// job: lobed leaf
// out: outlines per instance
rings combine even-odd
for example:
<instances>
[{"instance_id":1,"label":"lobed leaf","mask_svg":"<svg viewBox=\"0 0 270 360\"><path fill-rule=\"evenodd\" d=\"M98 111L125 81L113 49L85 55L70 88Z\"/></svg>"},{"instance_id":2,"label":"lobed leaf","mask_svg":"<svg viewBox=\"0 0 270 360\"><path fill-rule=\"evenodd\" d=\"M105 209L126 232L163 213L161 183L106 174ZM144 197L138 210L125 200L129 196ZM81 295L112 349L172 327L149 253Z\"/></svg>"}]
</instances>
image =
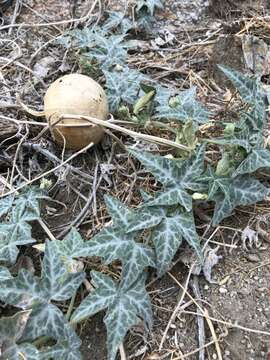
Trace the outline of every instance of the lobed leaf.
<instances>
[{"instance_id":1,"label":"lobed leaf","mask_svg":"<svg viewBox=\"0 0 270 360\"><path fill-rule=\"evenodd\" d=\"M0 320L0 359L4 360L7 359L16 360L20 360L23 356L30 360L39 360L39 353L37 349L32 345L28 343L24 343L23 345L20 345L19 342L24 331L27 322L30 315L31 311L23 311L17 313L11 317L2 317Z\"/></svg>"},{"instance_id":2,"label":"lobed leaf","mask_svg":"<svg viewBox=\"0 0 270 360\"><path fill-rule=\"evenodd\" d=\"M256 100L258 100L258 95L262 94L261 93L261 88L260 81L259 77L254 78L247 75L243 74L240 72L223 65L218 65L219 69L230 79L233 84L239 91L240 95L244 101L252 105L253 105Z\"/></svg>"},{"instance_id":3,"label":"lobed leaf","mask_svg":"<svg viewBox=\"0 0 270 360\"><path fill-rule=\"evenodd\" d=\"M132 104L136 101L140 88L140 83L145 77L139 72L126 67L121 71L104 71L106 82L107 94L111 112L117 111L121 103L128 104Z\"/></svg>"},{"instance_id":4,"label":"lobed leaf","mask_svg":"<svg viewBox=\"0 0 270 360\"><path fill-rule=\"evenodd\" d=\"M115 260L121 260L123 269L122 272L122 287L129 287L138 277L141 274L145 267L150 266L155 267L154 254L153 250L149 247L135 241L135 234L127 234L122 230L111 228L104 228L101 232L88 241L84 243L84 247L80 250L79 256L99 256L108 264Z\"/></svg>"},{"instance_id":5,"label":"lobed leaf","mask_svg":"<svg viewBox=\"0 0 270 360\"><path fill-rule=\"evenodd\" d=\"M196 89L197 88L193 87L180 93L176 97L172 98L173 104L168 97L168 93L163 97L168 100L165 103L163 98L162 105L157 106L156 111L156 118L162 118L168 120L177 120L184 123L191 121L202 124L208 122L209 118L208 111L203 107L195 100L196 93Z\"/></svg>"},{"instance_id":6,"label":"lobed leaf","mask_svg":"<svg viewBox=\"0 0 270 360\"><path fill-rule=\"evenodd\" d=\"M75 292L82 282L84 278L85 274L81 273L73 274L69 274L64 266L61 262L57 247L54 242L47 242L42 267L41 278L35 277L32 273L25 269L21 269L16 277L9 277L7 272L3 273L6 279L1 281L0 294L0 299L6 303L24 309L33 309L26 326L23 337L26 340L32 340L40 336L48 336L57 339L63 337L66 320L63 314L51 301L61 301L69 299Z\"/></svg>"},{"instance_id":7,"label":"lobed leaf","mask_svg":"<svg viewBox=\"0 0 270 360\"><path fill-rule=\"evenodd\" d=\"M161 9L165 8L164 7L163 2L160 0L138 0L136 6L136 11L138 12L143 8L147 8L147 9L151 16L153 16L156 8Z\"/></svg>"},{"instance_id":8,"label":"lobed leaf","mask_svg":"<svg viewBox=\"0 0 270 360\"><path fill-rule=\"evenodd\" d=\"M231 215L234 208L240 205L249 205L264 200L269 193L269 189L268 189L257 180L247 175L241 175L232 179L228 179L220 180L216 185L215 193L212 189L212 199L216 202L213 219L213 224L216 225L220 223L223 219Z\"/></svg>"},{"instance_id":9,"label":"lobed leaf","mask_svg":"<svg viewBox=\"0 0 270 360\"><path fill-rule=\"evenodd\" d=\"M4 197L0 201L0 218L4 215L8 213L11 209L13 204L14 198L14 196L12 195Z\"/></svg>"},{"instance_id":10,"label":"lobed leaf","mask_svg":"<svg viewBox=\"0 0 270 360\"><path fill-rule=\"evenodd\" d=\"M110 70L113 66L118 65L124 65L126 61L127 55L127 51L124 46L123 42L125 35L117 35L103 36L105 35L96 31L93 38L94 42L94 46L87 52L85 54L87 57L94 58L99 62L102 70Z\"/></svg>"},{"instance_id":11,"label":"lobed leaf","mask_svg":"<svg viewBox=\"0 0 270 360\"><path fill-rule=\"evenodd\" d=\"M192 197L187 190L196 191L201 190L203 185L200 180L200 176L204 170L204 157L205 147L203 144L199 149L196 155L187 160L181 162L156 155L151 154L146 152L142 152L134 149L129 149L129 152L139 160L156 178L159 181L164 185L164 189L162 191L158 192L154 199L147 202L146 206L169 205L181 204L189 212L192 208Z\"/></svg>"},{"instance_id":12,"label":"lobed leaf","mask_svg":"<svg viewBox=\"0 0 270 360\"><path fill-rule=\"evenodd\" d=\"M103 309L107 308L105 320L107 331L107 336L108 360L114 360L118 349L129 329L138 323L140 318L144 319L147 325L150 327L152 323L152 313L150 300L145 288L145 276L141 276L130 288L123 288L106 275L92 271L91 273L96 290L87 296L75 311L71 319L74 323L80 321L90 316Z\"/></svg>"},{"instance_id":13,"label":"lobed leaf","mask_svg":"<svg viewBox=\"0 0 270 360\"><path fill-rule=\"evenodd\" d=\"M128 18L121 12L115 11L110 11L109 13L109 17L105 23L103 25L103 30L107 32L119 27L120 27L122 33L124 34L128 32L133 26L132 21Z\"/></svg>"},{"instance_id":14,"label":"lobed leaf","mask_svg":"<svg viewBox=\"0 0 270 360\"><path fill-rule=\"evenodd\" d=\"M234 177L239 175L252 173L262 168L270 168L270 151L267 149L255 149L251 151L251 152L242 162L236 170L233 175Z\"/></svg>"}]
</instances>

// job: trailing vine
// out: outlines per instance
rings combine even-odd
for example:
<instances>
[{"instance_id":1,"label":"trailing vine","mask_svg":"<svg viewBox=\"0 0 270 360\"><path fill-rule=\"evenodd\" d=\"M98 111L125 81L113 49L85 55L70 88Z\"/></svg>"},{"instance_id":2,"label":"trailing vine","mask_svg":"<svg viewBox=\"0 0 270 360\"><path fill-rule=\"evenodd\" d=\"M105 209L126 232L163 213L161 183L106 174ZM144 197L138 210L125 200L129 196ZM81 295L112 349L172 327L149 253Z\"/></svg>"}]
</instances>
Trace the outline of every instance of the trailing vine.
<instances>
[{"instance_id":1,"label":"trailing vine","mask_svg":"<svg viewBox=\"0 0 270 360\"><path fill-rule=\"evenodd\" d=\"M40 276L36 277L31 269L21 269L16 275L9 270L16 262L20 247L35 242L31 234L31 223L40 219L39 201L47 195L37 187L30 187L25 192L2 199L0 203L0 262L0 301L21 310L11 317L2 317L0 321L0 338L2 357L18 359L22 356L28 359L80 359L80 340L75 330L75 325L102 310L107 310L104 320L107 330L108 359L113 360L129 329L143 319L147 330L152 326L151 301L145 287L147 268L152 267L160 278L168 270L177 251L184 240L194 250L199 262L203 262L202 244L194 222L194 208L198 201L215 204L211 223L214 227L231 214L237 206L253 204L263 200L270 194L269 188L258 177L256 171L270 167L270 152L266 145L264 134L266 123L266 111L265 96L259 79L222 66L220 68L236 87L246 106L238 121L231 123L223 123L223 136L213 139L199 139L196 132L201 125L210 123L210 114L196 99L196 89L192 88L181 92L162 87L154 82L147 86L143 82L147 77L136 70L129 68L126 62L130 43L126 40L128 32L133 30L133 23L123 14L114 12L110 14L103 28L77 30L66 35L62 41L66 46L80 48L80 58L92 69L96 69L104 75L111 111L143 126L150 123L161 128L163 123L175 136L175 141L186 143L189 149L172 158L130 148L129 155L135 158L153 175L160 185L160 190L152 195L142 191L142 203L135 208L130 208L111 196L105 196L106 207L113 223L86 242L75 228L64 239L48 241L42 249L44 253ZM117 260L121 262L122 270L120 279L116 280L100 272L92 271L90 275L94 288L73 311L77 291L88 275L83 271L78 258L98 256L105 265ZM142 26L154 13L156 8L163 8L160 0L138 1L136 8L138 27ZM214 162L204 154L208 145L217 146L221 155L220 161ZM67 311L62 311L59 305L68 299L71 303Z\"/></svg>"}]
</instances>

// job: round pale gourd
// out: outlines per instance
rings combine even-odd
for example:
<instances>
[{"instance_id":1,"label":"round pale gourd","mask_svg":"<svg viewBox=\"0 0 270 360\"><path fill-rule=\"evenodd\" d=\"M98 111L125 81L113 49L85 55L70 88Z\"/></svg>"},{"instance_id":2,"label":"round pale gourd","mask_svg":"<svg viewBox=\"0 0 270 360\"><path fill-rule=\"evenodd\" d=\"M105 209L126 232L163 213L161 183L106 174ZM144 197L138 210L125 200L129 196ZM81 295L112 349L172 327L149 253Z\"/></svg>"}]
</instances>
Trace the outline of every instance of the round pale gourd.
<instances>
[{"instance_id":1,"label":"round pale gourd","mask_svg":"<svg viewBox=\"0 0 270 360\"><path fill-rule=\"evenodd\" d=\"M102 120L106 120L108 116L108 104L106 95L102 87L95 81L91 78L87 76L79 74L68 74L58 79L49 86L44 98L44 110L47 121L51 125L55 124L59 119L60 116L65 114L72 115L77 115L88 116ZM64 144L64 137L67 149L79 150L92 142L96 144L101 141L104 134L103 128L99 126L90 124L87 120L79 119L75 119L71 118L61 120L58 124L87 124L90 126L84 127L56 127L51 127L52 134L56 142L62 145Z\"/></svg>"}]
</instances>

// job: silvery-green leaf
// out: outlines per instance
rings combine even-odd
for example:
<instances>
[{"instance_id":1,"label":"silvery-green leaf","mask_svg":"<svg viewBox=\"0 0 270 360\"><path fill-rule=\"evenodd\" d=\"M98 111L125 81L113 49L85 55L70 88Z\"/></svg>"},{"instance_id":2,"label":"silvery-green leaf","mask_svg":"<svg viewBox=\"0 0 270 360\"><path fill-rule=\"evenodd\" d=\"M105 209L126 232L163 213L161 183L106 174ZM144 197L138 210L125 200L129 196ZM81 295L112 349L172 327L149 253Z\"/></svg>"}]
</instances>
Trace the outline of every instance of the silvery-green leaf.
<instances>
[{"instance_id":1,"label":"silvery-green leaf","mask_svg":"<svg viewBox=\"0 0 270 360\"><path fill-rule=\"evenodd\" d=\"M51 300L60 301L69 299L75 292L82 282L85 276L83 273L69 274L66 270L65 266L61 263L59 254L56 245L52 242L47 242L42 267L42 273L41 278L36 277L30 272L22 268L16 277L9 278L1 282L0 293L0 299L8 304L21 308L26 309L32 308L33 310L26 328L29 336L44 330L47 333L42 335L57 336L57 333L53 333L53 330L57 331L61 331L61 317L65 317L55 305L50 304ZM41 325L32 326L33 323L38 324L42 317Z\"/></svg>"},{"instance_id":2,"label":"silvery-green leaf","mask_svg":"<svg viewBox=\"0 0 270 360\"><path fill-rule=\"evenodd\" d=\"M179 164L178 162L177 165L180 169L180 171L178 175L179 179L177 179L177 183L181 183L183 187L190 190L197 191L201 190L200 178L202 174L204 171L204 161L205 149L205 145L201 145L197 150L195 155Z\"/></svg>"},{"instance_id":3,"label":"silvery-green leaf","mask_svg":"<svg viewBox=\"0 0 270 360\"><path fill-rule=\"evenodd\" d=\"M12 195L8 196L7 196L0 200L0 218L4 215L8 213L11 210L14 199L14 196Z\"/></svg>"},{"instance_id":4,"label":"silvery-green leaf","mask_svg":"<svg viewBox=\"0 0 270 360\"><path fill-rule=\"evenodd\" d=\"M12 214L12 218L11 216L10 222L4 223L0 223L0 260L9 264L13 264L16 260L18 253L17 245L22 245L29 244L35 242L31 235L31 226L21 218L16 217L14 214L19 208L14 208Z\"/></svg>"},{"instance_id":5,"label":"silvery-green leaf","mask_svg":"<svg viewBox=\"0 0 270 360\"><path fill-rule=\"evenodd\" d=\"M229 68L225 66L218 66L224 73L232 82L239 92L243 100L248 103L251 107L242 117L242 122L249 125L252 130L263 130L266 120L266 110L263 97L263 92L261 84L259 77L252 77L241 73L235 70Z\"/></svg>"},{"instance_id":6,"label":"silvery-green leaf","mask_svg":"<svg viewBox=\"0 0 270 360\"><path fill-rule=\"evenodd\" d=\"M155 198L147 203L146 205L150 207L151 206L167 206L179 204L183 206L189 212L192 208L192 196L187 193L185 189L183 189L180 187L175 186L173 187L168 187L163 191L161 191L157 192Z\"/></svg>"},{"instance_id":7,"label":"silvery-green leaf","mask_svg":"<svg viewBox=\"0 0 270 360\"><path fill-rule=\"evenodd\" d=\"M252 173L259 169L264 168L270 168L270 151L267 149L254 149L242 162L236 170L233 175L233 176L237 176L241 174L247 174Z\"/></svg>"},{"instance_id":8,"label":"silvery-green leaf","mask_svg":"<svg viewBox=\"0 0 270 360\"><path fill-rule=\"evenodd\" d=\"M22 359L22 355L25 355L27 359L32 360L39 360L39 355L38 350L30 344L24 343L26 344L20 345L18 344L24 331L26 325L31 312L32 311L22 311L17 313L11 317L2 317L0 320L0 360L8 360L6 359L14 360L18 360Z\"/></svg>"},{"instance_id":9,"label":"silvery-green leaf","mask_svg":"<svg viewBox=\"0 0 270 360\"><path fill-rule=\"evenodd\" d=\"M102 70L110 70L113 66L118 65L124 65L126 61L127 56L127 52L122 42L124 38L124 35L112 35L108 37L104 36L104 35L97 32L94 38L95 46L92 48L85 54L87 57L94 58L99 62Z\"/></svg>"},{"instance_id":10,"label":"silvery-green leaf","mask_svg":"<svg viewBox=\"0 0 270 360\"><path fill-rule=\"evenodd\" d=\"M257 96L261 91L260 86L260 81L258 77L256 78L243 74L226 66L222 65L218 65L218 66L223 72L232 82L234 86L238 89L241 96L244 101L250 104L254 104L254 102Z\"/></svg>"},{"instance_id":11,"label":"silvery-green leaf","mask_svg":"<svg viewBox=\"0 0 270 360\"><path fill-rule=\"evenodd\" d=\"M213 198L216 203L214 212L213 223L215 225L219 224L224 218L230 216L234 208L240 205L249 205L264 200L269 193L269 189L264 186L257 180L247 175L241 175L237 177L232 179L229 184L230 185L226 185L226 192L223 188L219 194L218 191Z\"/></svg>"},{"instance_id":12,"label":"silvery-green leaf","mask_svg":"<svg viewBox=\"0 0 270 360\"><path fill-rule=\"evenodd\" d=\"M163 9L164 8L163 1L159 0L138 0L136 6L136 11L139 12L142 8L146 7L152 17L156 8L161 9Z\"/></svg>"},{"instance_id":13,"label":"silvery-green leaf","mask_svg":"<svg viewBox=\"0 0 270 360\"><path fill-rule=\"evenodd\" d=\"M107 94L111 112L117 111L121 103L128 104L132 104L136 101L140 88L140 82L146 77L139 72L126 67L121 71L104 71L106 82Z\"/></svg>"},{"instance_id":14,"label":"silvery-green leaf","mask_svg":"<svg viewBox=\"0 0 270 360\"><path fill-rule=\"evenodd\" d=\"M95 35L96 35L96 31L93 31L93 29L88 27L84 27L83 29L76 29L68 34L70 35L70 36L77 47L84 48L89 47L93 47L94 43Z\"/></svg>"},{"instance_id":15,"label":"silvery-green leaf","mask_svg":"<svg viewBox=\"0 0 270 360\"><path fill-rule=\"evenodd\" d=\"M60 360L81 360L81 355L79 349L81 345L81 341L76 334L73 329L68 323L64 327L64 334L57 342L57 344L45 350L41 351L40 356L42 360L47 360L51 359Z\"/></svg>"},{"instance_id":16,"label":"silvery-green leaf","mask_svg":"<svg viewBox=\"0 0 270 360\"><path fill-rule=\"evenodd\" d=\"M84 241L80 234L76 229L77 228L72 228L68 234L67 234L63 240L55 240L54 242L57 248L58 253L60 254L63 261L67 266L70 271L73 269L74 262L73 258L79 257L78 256L78 252L79 254L82 247L83 249Z\"/></svg>"},{"instance_id":17,"label":"silvery-green leaf","mask_svg":"<svg viewBox=\"0 0 270 360\"><path fill-rule=\"evenodd\" d=\"M7 268L5 267L0 266L0 282L11 278L12 276Z\"/></svg>"},{"instance_id":18,"label":"silvery-green leaf","mask_svg":"<svg viewBox=\"0 0 270 360\"><path fill-rule=\"evenodd\" d=\"M253 131L258 131L262 132L264 130L266 123L266 110L265 105L261 97L258 97L260 98L254 100L254 104L252 105L250 110L242 115L241 120L242 123L249 126L249 128ZM252 137L252 132L251 135Z\"/></svg>"},{"instance_id":19,"label":"silvery-green leaf","mask_svg":"<svg viewBox=\"0 0 270 360\"><path fill-rule=\"evenodd\" d=\"M0 261L7 264L14 264L16 261L19 251L16 245L14 244L10 244L9 241L8 233L1 232L0 235Z\"/></svg>"},{"instance_id":20,"label":"silvery-green leaf","mask_svg":"<svg viewBox=\"0 0 270 360\"><path fill-rule=\"evenodd\" d=\"M152 318L151 303L148 295L145 289L145 275L141 276L130 288L123 288L113 281L109 277L97 272L91 272L96 288L96 290L87 296L75 311L72 317L72 322L77 322L88 317L105 308L108 308L106 313L105 322L107 330L107 337L108 359L113 360L115 359L117 351L125 336L128 330L139 322L139 317L145 320L147 325L151 327Z\"/></svg>"},{"instance_id":21,"label":"silvery-green leaf","mask_svg":"<svg viewBox=\"0 0 270 360\"><path fill-rule=\"evenodd\" d=\"M50 337L54 339L59 339L63 338L64 334L65 326L67 324L67 320L62 312L57 306L50 304L42 303L44 304L37 305L33 307L31 314L25 328L23 335L23 341L31 341L42 336L46 336Z\"/></svg>"},{"instance_id":22,"label":"silvery-green leaf","mask_svg":"<svg viewBox=\"0 0 270 360\"><path fill-rule=\"evenodd\" d=\"M161 86L157 86L156 91L155 101L161 106L167 106L171 97L175 96L176 92L176 90Z\"/></svg>"},{"instance_id":23,"label":"silvery-green leaf","mask_svg":"<svg viewBox=\"0 0 270 360\"><path fill-rule=\"evenodd\" d=\"M136 234L127 234L120 230L109 227L104 229L90 240L84 243L84 246L81 250L80 256L99 256L108 264L115 260L121 260L123 269L122 276L123 286L128 286L134 282L145 267L150 266L155 267L154 252L151 248L143 244L136 242L134 238Z\"/></svg>"},{"instance_id":24,"label":"silvery-green leaf","mask_svg":"<svg viewBox=\"0 0 270 360\"><path fill-rule=\"evenodd\" d=\"M154 199L147 202L146 206L167 205L172 205L179 204L185 207L186 211L190 211L192 207L192 197L186 190L200 191L203 185L200 179L200 177L204 170L204 158L205 146L201 146L197 151L196 155L187 160L181 162L163 157L158 155L153 155L149 153L131 149L128 151L139 160L156 178L159 181L164 185L164 189L162 191L158 192Z\"/></svg>"},{"instance_id":25,"label":"silvery-green leaf","mask_svg":"<svg viewBox=\"0 0 270 360\"><path fill-rule=\"evenodd\" d=\"M124 34L128 32L133 26L132 22L129 18L125 17L123 13L118 11L110 11L109 14L110 15L106 22L103 25L103 29L108 32L109 31L120 26L122 31Z\"/></svg>"},{"instance_id":26,"label":"silvery-green leaf","mask_svg":"<svg viewBox=\"0 0 270 360\"><path fill-rule=\"evenodd\" d=\"M92 282L96 289L96 290L91 292L80 304L73 314L70 322L80 322L83 320L112 305L116 298L118 289L116 283L109 277L101 273L95 272L97 271L92 271L91 274L92 278Z\"/></svg>"},{"instance_id":27,"label":"silvery-green leaf","mask_svg":"<svg viewBox=\"0 0 270 360\"><path fill-rule=\"evenodd\" d=\"M43 191L38 187L32 186L28 186L25 191L21 192L18 197L16 197L15 203L16 207L20 208L20 210L21 214L26 212L29 219L29 220L33 220L39 218L40 216L40 209L39 200L42 199L46 198L44 191Z\"/></svg>"},{"instance_id":28,"label":"silvery-green leaf","mask_svg":"<svg viewBox=\"0 0 270 360\"><path fill-rule=\"evenodd\" d=\"M40 353L32 344L24 343L18 346L18 358L15 360L25 360L23 359L32 360L42 360L42 356L41 358ZM10 360L12 360L11 358Z\"/></svg>"},{"instance_id":29,"label":"silvery-green leaf","mask_svg":"<svg viewBox=\"0 0 270 360\"><path fill-rule=\"evenodd\" d=\"M31 311L22 311L17 313L11 317L2 317L0 320L0 342L4 340L6 340L9 342L15 342L20 339L23 333L28 320L31 313Z\"/></svg>"},{"instance_id":30,"label":"silvery-green leaf","mask_svg":"<svg viewBox=\"0 0 270 360\"><path fill-rule=\"evenodd\" d=\"M159 222L160 215L156 213L143 212L143 211L131 209L124 204L118 200L110 196L104 196L106 204L108 211L112 218L113 222L113 227L121 229L127 233L129 233L149 228L150 227Z\"/></svg>"},{"instance_id":31,"label":"silvery-green leaf","mask_svg":"<svg viewBox=\"0 0 270 360\"><path fill-rule=\"evenodd\" d=\"M124 204L115 198L107 195L104 196L104 197L107 209L113 221L113 226L116 227L122 227L126 228L129 224L129 220L128 219L133 216L134 212L134 210L130 209Z\"/></svg>"},{"instance_id":32,"label":"silvery-green leaf","mask_svg":"<svg viewBox=\"0 0 270 360\"><path fill-rule=\"evenodd\" d=\"M154 243L156 252L157 260L157 267L159 276L163 275L168 269L176 252L181 244L183 238L187 241L192 248L196 251L197 255L201 258L201 254L200 241L196 231L193 215L190 211L190 213L186 213L174 214L170 217L168 216L163 218L159 225L155 227L152 233L151 237Z\"/></svg>"},{"instance_id":33,"label":"silvery-green leaf","mask_svg":"<svg viewBox=\"0 0 270 360\"><path fill-rule=\"evenodd\" d=\"M129 219L129 224L126 230L127 233L129 233L146 229L153 227L160 223L161 220L163 215L163 212L159 210L158 211L153 208L153 211L147 211L142 208L139 208L135 214L131 217Z\"/></svg>"},{"instance_id":34,"label":"silvery-green leaf","mask_svg":"<svg viewBox=\"0 0 270 360\"><path fill-rule=\"evenodd\" d=\"M174 217L166 217L161 221L159 225L154 228L151 236L154 244L157 258L157 268L158 276L162 276L169 268L171 264L173 258L175 254L182 242L182 236L179 231L178 224L178 219Z\"/></svg>"},{"instance_id":35,"label":"silvery-green leaf","mask_svg":"<svg viewBox=\"0 0 270 360\"><path fill-rule=\"evenodd\" d=\"M45 252L43 260L42 272L40 281L43 292L46 294L48 300L62 301L70 298L76 291L84 279L85 275L84 273L77 273L73 274L67 273L66 267L64 267L58 252L55 242L47 242L46 245Z\"/></svg>"},{"instance_id":36,"label":"silvery-green leaf","mask_svg":"<svg viewBox=\"0 0 270 360\"><path fill-rule=\"evenodd\" d=\"M149 152L146 152L135 149L129 149L129 153L138 159L147 169L149 171L155 176L158 181L165 185L172 185L176 184L176 178L178 177L179 169L176 165L175 161L158 155L154 155Z\"/></svg>"},{"instance_id":37,"label":"silvery-green leaf","mask_svg":"<svg viewBox=\"0 0 270 360\"><path fill-rule=\"evenodd\" d=\"M139 322L138 316L144 320L148 327L150 327L152 323L152 313L150 299L145 289L145 276L141 276L133 287L123 293L120 289L119 297L115 302L108 310L104 321L107 329L107 340L108 356L109 360L114 360L119 346L122 342L128 330Z\"/></svg>"},{"instance_id":38,"label":"silvery-green leaf","mask_svg":"<svg viewBox=\"0 0 270 360\"><path fill-rule=\"evenodd\" d=\"M181 122L185 123L189 121L193 121L195 123L199 123L203 124L209 121L209 114L207 110L199 103L195 99L196 93L196 89L197 88L193 87L189 89L181 92L179 95L174 98L174 104L170 104L170 101L167 101L167 103L160 105L156 108L156 118L162 118L168 120L177 120Z\"/></svg>"}]
</instances>

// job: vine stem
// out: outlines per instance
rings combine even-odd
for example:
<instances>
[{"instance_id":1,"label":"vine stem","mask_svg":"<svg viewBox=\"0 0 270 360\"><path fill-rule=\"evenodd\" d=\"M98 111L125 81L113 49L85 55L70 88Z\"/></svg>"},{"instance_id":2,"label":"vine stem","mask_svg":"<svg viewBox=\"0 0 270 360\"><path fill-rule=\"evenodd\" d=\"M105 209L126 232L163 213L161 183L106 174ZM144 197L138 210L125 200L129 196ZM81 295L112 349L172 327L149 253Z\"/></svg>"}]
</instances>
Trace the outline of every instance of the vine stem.
<instances>
[{"instance_id":1,"label":"vine stem","mask_svg":"<svg viewBox=\"0 0 270 360\"><path fill-rule=\"evenodd\" d=\"M77 293L78 292L75 292L72 297L70 301L70 303L66 314L66 318L69 322L71 315L74 305Z\"/></svg>"},{"instance_id":2,"label":"vine stem","mask_svg":"<svg viewBox=\"0 0 270 360\"><path fill-rule=\"evenodd\" d=\"M108 121L95 118L88 116L84 116L68 114L67 114L60 116L59 120L70 119L85 120L93 124L98 125L118 131L128 135L134 138L138 138L146 141L162 145L164 145L176 148L187 151L190 151L190 148L182 144L163 138L151 135L140 133L117 125L111 121Z\"/></svg>"}]
</instances>

